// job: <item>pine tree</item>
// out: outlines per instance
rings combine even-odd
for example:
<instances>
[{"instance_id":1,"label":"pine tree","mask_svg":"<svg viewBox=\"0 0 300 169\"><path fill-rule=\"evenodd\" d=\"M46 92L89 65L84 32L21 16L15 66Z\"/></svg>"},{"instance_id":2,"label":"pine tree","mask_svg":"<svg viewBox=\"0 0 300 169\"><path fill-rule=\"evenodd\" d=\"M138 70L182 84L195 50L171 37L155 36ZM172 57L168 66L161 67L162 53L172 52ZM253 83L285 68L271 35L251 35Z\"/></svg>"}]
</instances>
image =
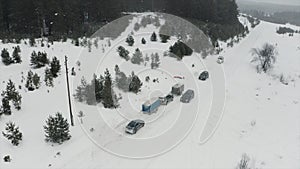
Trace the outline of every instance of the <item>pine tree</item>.
<instances>
[{"instance_id":1,"label":"pine tree","mask_svg":"<svg viewBox=\"0 0 300 169\"><path fill-rule=\"evenodd\" d=\"M14 48L16 48L18 53L22 52L21 51L21 49L19 45Z\"/></svg>"},{"instance_id":2,"label":"pine tree","mask_svg":"<svg viewBox=\"0 0 300 169\"><path fill-rule=\"evenodd\" d=\"M88 85L84 77L82 77L81 80L81 85L79 85L75 91L76 91L74 95L75 99L79 101L80 102L82 102L86 100L87 98L87 92L86 90Z\"/></svg>"},{"instance_id":3,"label":"pine tree","mask_svg":"<svg viewBox=\"0 0 300 169\"><path fill-rule=\"evenodd\" d=\"M125 73L120 70L118 65L116 65L115 68L115 74L116 74L115 78L115 82L117 87L125 92L128 92L129 88L129 81L125 74Z\"/></svg>"},{"instance_id":4,"label":"pine tree","mask_svg":"<svg viewBox=\"0 0 300 169\"><path fill-rule=\"evenodd\" d=\"M151 41L157 41L157 36L155 32L153 32L151 36Z\"/></svg>"},{"instance_id":5,"label":"pine tree","mask_svg":"<svg viewBox=\"0 0 300 169\"><path fill-rule=\"evenodd\" d=\"M53 76L49 68L47 67L45 70L45 77L44 81L46 85L46 86L51 87L55 86L53 84Z\"/></svg>"},{"instance_id":6,"label":"pine tree","mask_svg":"<svg viewBox=\"0 0 300 169\"><path fill-rule=\"evenodd\" d=\"M15 63L21 63L22 62L21 57L19 53L20 52L20 48L19 46L15 47L12 55L12 56Z\"/></svg>"},{"instance_id":7,"label":"pine tree","mask_svg":"<svg viewBox=\"0 0 300 169\"><path fill-rule=\"evenodd\" d=\"M104 79L102 75L101 74L99 78L98 79L96 75L94 75L94 79L92 83L94 83L95 88L95 92L96 102L99 103L100 103L103 98L102 96L103 88L103 83Z\"/></svg>"},{"instance_id":8,"label":"pine tree","mask_svg":"<svg viewBox=\"0 0 300 169\"><path fill-rule=\"evenodd\" d=\"M134 40L133 36L129 35L126 40L126 42L127 42L129 46L133 46L134 42Z\"/></svg>"},{"instance_id":9,"label":"pine tree","mask_svg":"<svg viewBox=\"0 0 300 169\"><path fill-rule=\"evenodd\" d=\"M34 84L36 90L37 89L40 87L40 76L36 73L35 73L32 78L33 86Z\"/></svg>"},{"instance_id":10,"label":"pine tree","mask_svg":"<svg viewBox=\"0 0 300 169\"><path fill-rule=\"evenodd\" d=\"M36 43L35 40L34 36L33 38L32 36L29 40L29 43L31 47L34 47Z\"/></svg>"},{"instance_id":11,"label":"pine tree","mask_svg":"<svg viewBox=\"0 0 300 169\"><path fill-rule=\"evenodd\" d=\"M85 89L86 103L89 105L96 105L96 101L95 90L95 85L93 84L88 84Z\"/></svg>"},{"instance_id":12,"label":"pine tree","mask_svg":"<svg viewBox=\"0 0 300 169\"><path fill-rule=\"evenodd\" d=\"M143 56L140 50L137 48L135 51L135 52L132 57L131 60L132 63L135 64L140 64L144 61Z\"/></svg>"},{"instance_id":13,"label":"pine tree","mask_svg":"<svg viewBox=\"0 0 300 169\"><path fill-rule=\"evenodd\" d=\"M5 90L2 94L3 97L7 98L8 101L12 101L14 105L14 107L18 110L22 109L21 108L21 100L22 98L18 91L16 90L15 85L11 80L9 80L6 87L6 92Z\"/></svg>"},{"instance_id":14,"label":"pine tree","mask_svg":"<svg viewBox=\"0 0 300 169\"><path fill-rule=\"evenodd\" d=\"M4 48L1 53L2 61L4 64L4 65L8 66L9 65L13 62L11 57L10 56L10 55L7 49Z\"/></svg>"},{"instance_id":15,"label":"pine tree","mask_svg":"<svg viewBox=\"0 0 300 169\"><path fill-rule=\"evenodd\" d=\"M70 139L71 137L69 130L69 124L65 118L63 117L61 113L57 112L54 117L52 116L48 116L50 117L46 120L46 124L44 127L45 135L46 139L44 139L48 142L56 143L60 144Z\"/></svg>"},{"instance_id":16,"label":"pine tree","mask_svg":"<svg viewBox=\"0 0 300 169\"><path fill-rule=\"evenodd\" d=\"M158 68L160 64L160 61L158 53L154 53L156 54L151 54L151 68L154 69Z\"/></svg>"},{"instance_id":17,"label":"pine tree","mask_svg":"<svg viewBox=\"0 0 300 169\"><path fill-rule=\"evenodd\" d=\"M9 100L5 97L3 98L2 99L1 114L7 115L11 115L11 106L9 104Z\"/></svg>"},{"instance_id":18,"label":"pine tree","mask_svg":"<svg viewBox=\"0 0 300 169\"><path fill-rule=\"evenodd\" d=\"M18 110L22 109L21 108L21 103L22 97L19 93L15 93L15 95L12 100L14 107Z\"/></svg>"},{"instance_id":19,"label":"pine tree","mask_svg":"<svg viewBox=\"0 0 300 169\"><path fill-rule=\"evenodd\" d=\"M138 76L135 75L133 71L132 74L132 76L131 81L129 85L129 91L134 93L138 93L139 92L142 85L142 83Z\"/></svg>"},{"instance_id":20,"label":"pine tree","mask_svg":"<svg viewBox=\"0 0 300 169\"><path fill-rule=\"evenodd\" d=\"M76 76L75 68L73 66L71 70L71 75L74 76Z\"/></svg>"},{"instance_id":21,"label":"pine tree","mask_svg":"<svg viewBox=\"0 0 300 169\"><path fill-rule=\"evenodd\" d=\"M5 94L5 96L8 100L12 100L14 96L17 91L16 90L15 85L10 78L7 84L6 89L6 90L3 95L4 96Z\"/></svg>"},{"instance_id":22,"label":"pine tree","mask_svg":"<svg viewBox=\"0 0 300 169\"><path fill-rule=\"evenodd\" d=\"M142 44L146 44L146 41L143 37L141 41Z\"/></svg>"},{"instance_id":23,"label":"pine tree","mask_svg":"<svg viewBox=\"0 0 300 169\"><path fill-rule=\"evenodd\" d=\"M79 46L79 39L77 37L75 40L75 46Z\"/></svg>"},{"instance_id":24,"label":"pine tree","mask_svg":"<svg viewBox=\"0 0 300 169\"><path fill-rule=\"evenodd\" d=\"M38 52L37 54L34 50L31 55L31 65L35 68L39 68L43 67L49 63L49 61L47 57L47 53L43 52Z\"/></svg>"},{"instance_id":25,"label":"pine tree","mask_svg":"<svg viewBox=\"0 0 300 169\"><path fill-rule=\"evenodd\" d=\"M3 132L2 131L3 136L7 138L7 139L11 141L11 142L14 146L18 146L20 141L22 140L22 136L23 136L21 132L19 131L19 127L15 126L15 124L11 122L10 122L8 123L7 123L5 128L6 132L7 133Z\"/></svg>"},{"instance_id":26,"label":"pine tree","mask_svg":"<svg viewBox=\"0 0 300 169\"><path fill-rule=\"evenodd\" d=\"M50 66L51 66L50 70L54 78L58 77L58 73L59 73L61 68L60 61L55 57L54 57L51 62Z\"/></svg>"},{"instance_id":27,"label":"pine tree","mask_svg":"<svg viewBox=\"0 0 300 169\"><path fill-rule=\"evenodd\" d=\"M25 87L30 91L31 91L35 90L33 82L33 72L30 70L28 73L26 82Z\"/></svg>"},{"instance_id":28,"label":"pine tree","mask_svg":"<svg viewBox=\"0 0 300 169\"><path fill-rule=\"evenodd\" d=\"M117 50L119 54L120 57L125 59L127 62L129 59L129 51L124 48L123 46L119 46Z\"/></svg>"},{"instance_id":29,"label":"pine tree","mask_svg":"<svg viewBox=\"0 0 300 169\"><path fill-rule=\"evenodd\" d=\"M114 108L115 106L113 99L112 84L111 76L108 69L106 69L104 78L103 96L103 98L102 102L105 108Z\"/></svg>"}]
</instances>

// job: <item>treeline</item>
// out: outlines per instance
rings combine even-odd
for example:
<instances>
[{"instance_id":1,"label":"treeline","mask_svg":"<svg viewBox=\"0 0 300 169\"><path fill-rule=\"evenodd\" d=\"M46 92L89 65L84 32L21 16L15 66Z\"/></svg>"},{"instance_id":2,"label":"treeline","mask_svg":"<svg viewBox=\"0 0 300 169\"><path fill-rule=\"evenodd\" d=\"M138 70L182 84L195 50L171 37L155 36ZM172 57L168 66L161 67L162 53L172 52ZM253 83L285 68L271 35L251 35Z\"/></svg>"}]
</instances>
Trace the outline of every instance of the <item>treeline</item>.
<instances>
[{"instance_id":1,"label":"treeline","mask_svg":"<svg viewBox=\"0 0 300 169\"><path fill-rule=\"evenodd\" d=\"M259 19L270 22L274 23L283 24L289 23L292 24L299 26L300 26L300 12L295 12L289 11L283 12L267 13L263 11L255 10L245 10L243 12L253 16Z\"/></svg>"},{"instance_id":2,"label":"treeline","mask_svg":"<svg viewBox=\"0 0 300 169\"><path fill-rule=\"evenodd\" d=\"M57 36L76 37L85 35L89 35L99 28L100 26L121 16L125 12L129 12L138 11L136 12L153 11L164 12L174 14L186 18L196 19L205 23L225 24L228 25L238 22L237 16L238 14L237 6L235 0L149 0L68 0L0 0L0 37L10 36L15 37L19 35L22 37L27 36L35 37L44 36Z\"/></svg>"}]
</instances>

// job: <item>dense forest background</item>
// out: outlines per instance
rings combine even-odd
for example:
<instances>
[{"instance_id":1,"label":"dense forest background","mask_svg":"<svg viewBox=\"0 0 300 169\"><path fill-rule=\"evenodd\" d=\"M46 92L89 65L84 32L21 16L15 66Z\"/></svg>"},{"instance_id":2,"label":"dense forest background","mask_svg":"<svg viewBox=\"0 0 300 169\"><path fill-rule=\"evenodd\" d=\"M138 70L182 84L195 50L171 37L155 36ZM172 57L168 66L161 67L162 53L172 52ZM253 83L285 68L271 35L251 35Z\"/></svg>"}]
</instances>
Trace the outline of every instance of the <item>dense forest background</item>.
<instances>
[{"instance_id":1,"label":"dense forest background","mask_svg":"<svg viewBox=\"0 0 300 169\"><path fill-rule=\"evenodd\" d=\"M16 38L48 36L53 37L73 37L88 36L108 22L118 18L126 12L140 12L149 11L170 13L187 19L203 29L209 35L214 39L227 39L243 31L243 26L239 23L237 18L238 12L235 0L0 0L0 38Z\"/></svg>"}]
</instances>

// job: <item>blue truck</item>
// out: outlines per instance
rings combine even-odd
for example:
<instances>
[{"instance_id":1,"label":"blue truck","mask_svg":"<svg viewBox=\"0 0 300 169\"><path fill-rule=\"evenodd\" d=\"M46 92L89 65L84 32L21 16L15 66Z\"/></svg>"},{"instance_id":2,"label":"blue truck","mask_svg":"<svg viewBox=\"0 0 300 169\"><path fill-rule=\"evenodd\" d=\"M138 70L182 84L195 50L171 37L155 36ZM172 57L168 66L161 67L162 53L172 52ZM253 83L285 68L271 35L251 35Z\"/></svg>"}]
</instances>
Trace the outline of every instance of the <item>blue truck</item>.
<instances>
[{"instance_id":1,"label":"blue truck","mask_svg":"<svg viewBox=\"0 0 300 169\"><path fill-rule=\"evenodd\" d=\"M161 100L158 98L153 98L145 102L142 106L142 110L144 113L151 114L157 111L159 107L161 104Z\"/></svg>"}]
</instances>

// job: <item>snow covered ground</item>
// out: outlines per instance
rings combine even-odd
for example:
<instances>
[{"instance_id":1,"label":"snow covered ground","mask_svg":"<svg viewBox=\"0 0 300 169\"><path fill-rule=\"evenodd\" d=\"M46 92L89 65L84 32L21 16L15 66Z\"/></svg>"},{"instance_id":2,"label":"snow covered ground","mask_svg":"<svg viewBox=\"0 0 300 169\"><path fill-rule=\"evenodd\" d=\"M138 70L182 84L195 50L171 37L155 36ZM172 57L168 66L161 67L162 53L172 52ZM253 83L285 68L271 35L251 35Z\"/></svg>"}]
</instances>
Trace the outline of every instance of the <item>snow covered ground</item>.
<instances>
[{"instance_id":1,"label":"snow covered ground","mask_svg":"<svg viewBox=\"0 0 300 169\"><path fill-rule=\"evenodd\" d=\"M109 48L107 39L99 40L98 49L93 46L90 53L87 48L73 46L69 41L65 43L56 42L50 48L44 47L30 47L24 44L20 45L23 64L6 66L0 63L0 89L4 91L7 79L12 79L16 86L22 85L21 94L23 98L21 111L13 110L12 116L0 116L0 130L4 130L5 123L12 121L19 125L23 135L23 140L18 147L12 146L4 137L0 137L0 157L7 155L11 156L13 162L5 163L0 159L0 168L151 168L234 168L240 160L243 153L247 153L251 157L250 167L255 168L300 168L300 34L296 34L292 37L276 34L276 29L281 25L263 22L250 31L249 35L231 48L227 47L225 43L221 44L224 49L221 54L226 59L223 65L216 64L217 55L212 55L203 60L198 53L187 57L181 61L168 57L162 57L163 53L176 39L171 39L166 45L159 42L150 42L150 36L153 31L158 32L158 27L151 25L141 29L133 35L137 43L132 47L128 47L124 41L128 34L133 30L134 23L141 18L134 18L125 31L116 40L112 40ZM38 90L33 92L27 92L21 82L22 71L25 77L30 69L30 55L33 50L38 51L46 51L50 57L57 56L63 65L65 55L69 56L69 66L77 68L77 77L71 76L72 93L83 75L89 80L93 73L102 74L107 67L113 76L115 63L128 75L134 70L143 82L142 91L138 94L124 93L116 89L116 93L121 93L123 98L120 102L120 108L113 110L104 109L101 105L95 106L89 106L72 100L75 116L75 126L71 128L72 139L60 145L53 145L45 142L43 127L48 116L58 111L62 112L65 117L69 117L68 110L64 69L55 81L55 88L49 88L44 85ZM195 89L196 95L190 104L181 104L177 96L169 106L161 106L157 113L150 116L140 113L141 104L152 97L167 94L173 85L178 82L185 84L185 89ZM266 42L276 45L279 53L274 69L265 75L256 73L255 65L250 61L254 58L249 51L253 48L261 47ZM121 44L132 53L138 46L144 55L159 52L161 64L159 69L152 70L149 65L134 65L121 59L115 49ZM223 95L214 90L216 83L214 79L220 80L219 73L213 74L223 69L226 83L220 85L225 87L225 106L224 111L217 111L216 115L210 116L213 108L211 106L216 97L222 100ZM157 137L164 139L170 146L167 152L150 158L136 159L120 157L108 151L119 151L121 156L126 156L129 150L134 155L139 155L147 150L153 153L166 145L155 143ZM124 133L124 128L130 119L142 119L146 121L146 126L133 136ZM204 70L211 72L211 77L208 81L204 82L198 80L199 73ZM146 75L152 79L159 78L159 83L144 82ZM12 54L12 48L17 44L1 44L1 48L8 48ZM289 85L283 84L278 80L282 73L286 79ZM77 115L81 109L85 114L81 121ZM32 71L39 73L43 79L44 68ZM143 45L139 42L142 37L146 38L147 44ZM76 64L77 60L81 61L80 72ZM175 79L174 76L183 76L185 79ZM188 135L180 135L179 131L185 131ZM139 146L153 143L148 148ZM240 18L241 22L247 24L245 18ZM102 50L102 43L106 51ZM179 118L181 123L176 123ZM128 145L134 142L136 145Z\"/></svg>"}]
</instances>

